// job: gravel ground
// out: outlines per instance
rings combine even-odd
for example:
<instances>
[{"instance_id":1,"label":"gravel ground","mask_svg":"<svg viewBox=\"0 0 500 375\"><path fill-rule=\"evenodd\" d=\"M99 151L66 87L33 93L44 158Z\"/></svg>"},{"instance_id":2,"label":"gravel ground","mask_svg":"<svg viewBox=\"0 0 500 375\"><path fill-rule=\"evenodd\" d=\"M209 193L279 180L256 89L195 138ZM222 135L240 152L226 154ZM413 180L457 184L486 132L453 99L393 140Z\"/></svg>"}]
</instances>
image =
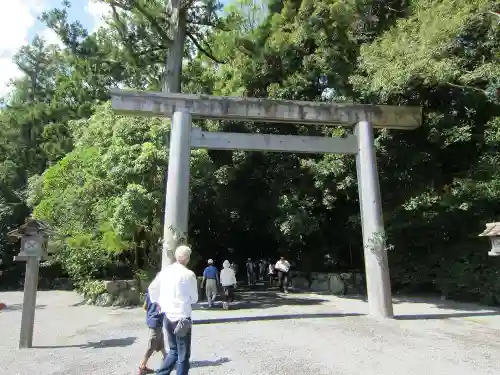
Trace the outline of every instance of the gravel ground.
<instances>
[{"instance_id":1,"label":"gravel ground","mask_svg":"<svg viewBox=\"0 0 500 375\"><path fill-rule=\"evenodd\" d=\"M242 299L234 310L196 308L194 314L193 349L191 374L281 375L309 374L324 375L434 375L439 374L472 375L500 374L500 316L498 311L477 306L425 299L395 299L396 320L378 321L363 315L367 312L367 303L361 300L308 294L292 294L281 296L272 291L240 292ZM82 305L79 297L73 292L52 291L38 293L34 349L17 350L21 314L22 294L18 292L0 293L0 300L8 304L8 309L0 312L0 373L14 375L43 375L134 374L147 344L148 332L144 323L144 311L140 308L103 308ZM150 363L156 367L159 363L159 354Z\"/></svg>"}]
</instances>

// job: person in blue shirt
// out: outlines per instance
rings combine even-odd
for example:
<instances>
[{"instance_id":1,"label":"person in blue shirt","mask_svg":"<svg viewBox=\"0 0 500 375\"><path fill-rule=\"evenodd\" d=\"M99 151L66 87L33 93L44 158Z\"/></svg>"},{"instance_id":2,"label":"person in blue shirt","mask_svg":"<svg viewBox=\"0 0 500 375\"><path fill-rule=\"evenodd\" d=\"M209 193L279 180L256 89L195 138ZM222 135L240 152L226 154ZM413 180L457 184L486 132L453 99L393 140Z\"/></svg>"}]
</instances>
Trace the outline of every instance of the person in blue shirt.
<instances>
[{"instance_id":1,"label":"person in blue shirt","mask_svg":"<svg viewBox=\"0 0 500 375\"><path fill-rule=\"evenodd\" d=\"M146 310L146 322L149 328L150 336L148 348L142 361L139 367L139 375L153 373L155 372L147 367L147 363L154 352L162 352L164 358L166 357L167 353L165 348L164 337L162 328L164 319L164 314L160 312L159 306L150 300L149 291L147 291L145 297L144 309Z\"/></svg>"},{"instance_id":2,"label":"person in blue shirt","mask_svg":"<svg viewBox=\"0 0 500 375\"><path fill-rule=\"evenodd\" d=\"M213 264L213 260L211 259L207 260L208 266L204 270L203 274L202 287L204 286L208 302L208 307L212 307L214 301L216 296L219 283L219 277L217 269Z\"/></svg>"}]
</instances>

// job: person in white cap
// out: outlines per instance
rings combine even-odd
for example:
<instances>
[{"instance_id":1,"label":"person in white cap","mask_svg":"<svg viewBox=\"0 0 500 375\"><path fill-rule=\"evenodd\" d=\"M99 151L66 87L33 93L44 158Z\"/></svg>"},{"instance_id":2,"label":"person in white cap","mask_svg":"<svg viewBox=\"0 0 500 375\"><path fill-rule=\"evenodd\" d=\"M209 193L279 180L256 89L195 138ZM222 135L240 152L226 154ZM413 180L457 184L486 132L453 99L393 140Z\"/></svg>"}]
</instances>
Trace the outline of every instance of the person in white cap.
<instances>
[{"instance_id":1,"label":"person in white cap","mask_svg":"<svg viewBox=\"0 0 500 375\"><path fill-rule=\"evenodd\" d=\"M217 294L217 289L219 282L218 269L213 265L213 261L214 260L210 259L207 261L208 265L204 270L203 274L202 287L205 286L205 292L208 302L208 308L212 307L212 306Z\"/></svg>"},{"instance_id":2,"label":"person in white cap","mask_svg":"<svg viewBox=\"0 0 500 375\"><path fill-rule=\"evenodd\" d=\"M223 308L228 310L230 303L234 301L234 289L237 283L237 282L234 270L230 267L230 263L227 259L223 264L223 268L220 273L220 281L224 291L224 299Z\"/></svg>"}]
</instances>

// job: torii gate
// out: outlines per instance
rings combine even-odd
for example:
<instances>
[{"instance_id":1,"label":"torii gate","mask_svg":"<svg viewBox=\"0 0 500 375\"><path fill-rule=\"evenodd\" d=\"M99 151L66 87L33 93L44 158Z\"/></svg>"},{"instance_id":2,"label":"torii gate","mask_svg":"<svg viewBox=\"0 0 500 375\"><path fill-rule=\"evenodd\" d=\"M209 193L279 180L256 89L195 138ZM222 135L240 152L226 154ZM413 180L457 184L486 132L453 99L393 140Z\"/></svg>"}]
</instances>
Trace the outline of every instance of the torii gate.
<instances>
[{"instance_id":1,"label":"torii gate","mask_svg":"<svg viewBox=\"0 0 500 375\"><path fill-rule=\"evenodd\" d=\"M113 90L112 95L112 105L117 114L139 116L172 117L171 127L162 260L162 267L168 264L177 245L188 230L190 155L191 148L309 153L338 153L355 155L357 171L369 310L371 316L383 318L393 318L392 300L387 256L385 247L384 230L373 134L373 128L384 128L410 130L419 127L422 121L421 107L411 107L270 100L266 99L182 94ZM192 127L192 119L208 119L298 124L305 125L335 125L354 126L354 134L345 138L259 134L207 132Z\"/></svg>"}]
</instances>

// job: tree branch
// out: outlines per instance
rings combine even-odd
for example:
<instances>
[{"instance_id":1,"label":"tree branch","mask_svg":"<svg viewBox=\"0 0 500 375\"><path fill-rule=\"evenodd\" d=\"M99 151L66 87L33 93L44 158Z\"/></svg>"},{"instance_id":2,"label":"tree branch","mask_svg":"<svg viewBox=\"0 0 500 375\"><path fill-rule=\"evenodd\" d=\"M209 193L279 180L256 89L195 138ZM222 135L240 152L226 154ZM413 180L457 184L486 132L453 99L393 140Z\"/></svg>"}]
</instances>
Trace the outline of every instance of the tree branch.
<instances>
[{"instance_id":1,"label":"tree branch","mask_svg":"<svg viewBox=\"0 0 500 375\"><path fill-rule=\"evenodd\" d=\"M135 8L149 21L151 25L161 37L166 45L172 43L172 40L169 36L160 26L154 17L144 8L138 3L140 2L135 2Z\"/></svg>"},{"instance_id":2,"label":"tree branch","mask_svg":"<svg viewBox=\"0 0 500 375\"><path fill-rule=\"evenodd\" d=\"M202 26L206 26L210 27L223 31L228 32L233 31L232 29L224 27L223 25L210 23L209 22L195 21L194 21L190 19L188 21L190 25Z\"/></svg>"},{"instance_id":3,"label":"tree branch","mask_svg":"<svg viewBox=\"0 0 500 375\"><path fill-rule=\"evenodd\" d=\"M112 7L117 7L124 10L128 11L132 11L133 7L132 6L128 6L119 2L112 0L107 0L107 3Z\"/></svg>"},{"instance_id":4,"label":"tree branch","mask_svg":"<svg viewBox=\"0 0 500 375\"><path fill-rule=\"evenodd\" d=\"M128 33L127 28L124 22L122 21L114 3L114 1L112 5L110 2L110 6L112 10L112 16L117 25L117 29L118 33L124 44L126 49L130 55L135 61L137 64L137 60L138 56L132 47L132 42L130 36Z\"/></svg>"},{"instance_id":5,"label":"tree branch","mask_svg":"<svg viewBox=\"0 0 500 375\"><path fill-rule=\"evenodd\" d=\"M482 89L475 87L471 86L454 84L449 82L445 82L445 84L450 86L453 87L458 88L480 92L486 95L486 91Z\"/></svg>"},{"instance_id":6,"label":"tree branch","mask_svg":"<svg viewBox=\"0 0 500 375\"><path fill-rule=\"evenodd\" d=\"M218 59L209 51L208 51L203 47L201 45L196 39L193 34L189 33L191 32L186 32L187 37L189 37L189 38L201 52L215 62L220 64L224 64L227 62Z\"/></svg>"},{"instance_id":7,"label":"tree branch","mask_svg":"<svg viewBox=\"0 0 500 375\"><path fill-rule=\"evenodd\" d=\"M134 2L134 5L127 5L117 1L113 0L107 0L107 2L111 7L113 11L114 16L118 17L118 13L116 11L116 7L126 11L132 12L136 10L147 19L151 26L160 36L167 45L171 43L171 39L165 31L160 26L154 17L143 7L137 2Z\"/></svg>"}]
</instances>

